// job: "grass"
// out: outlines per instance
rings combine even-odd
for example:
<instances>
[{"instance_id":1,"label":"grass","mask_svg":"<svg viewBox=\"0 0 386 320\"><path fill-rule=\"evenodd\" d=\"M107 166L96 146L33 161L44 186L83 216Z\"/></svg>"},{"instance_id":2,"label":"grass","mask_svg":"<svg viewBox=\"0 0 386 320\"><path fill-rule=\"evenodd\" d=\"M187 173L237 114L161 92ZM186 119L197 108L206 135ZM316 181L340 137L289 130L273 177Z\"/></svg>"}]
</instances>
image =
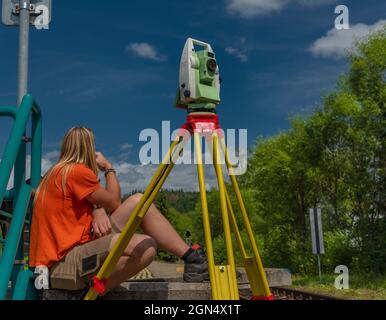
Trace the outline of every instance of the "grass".
<instances>
[{"instance_id":1,"label":"grass","mask_svg":"<svg viewBox=\"0 0 386 320\"><path fill-rule=\"evenodd\" d=\"M368 275L350 274L349 281L349 290L339 290L335 288L335 275L326 275L322 276L321 283L318 276L292 275L293 282L293 287L307 291L335 296L346 299L361 300L386 300L386 276L376 276Z\"/></svg>"}]
</instances>

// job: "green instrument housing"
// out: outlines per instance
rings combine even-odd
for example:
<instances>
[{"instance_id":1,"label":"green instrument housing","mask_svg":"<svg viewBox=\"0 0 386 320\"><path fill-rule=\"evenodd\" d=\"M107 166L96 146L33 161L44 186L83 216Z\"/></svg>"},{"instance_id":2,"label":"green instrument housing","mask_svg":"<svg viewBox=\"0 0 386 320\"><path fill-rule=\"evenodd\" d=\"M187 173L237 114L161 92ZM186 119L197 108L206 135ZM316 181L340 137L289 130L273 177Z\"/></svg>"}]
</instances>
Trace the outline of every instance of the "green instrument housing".
<instances>
[{"instance_id":1,"label":"green instrument housing","mask_svg":"<svg viewBox=\"0 0 386 320\"><path fill-rule=\"evenodd\" d=\"M192 68L188 72L195 73L190 79L194 79L194 83L189 84L191 89L194 85L195 96L190 98L190 90L188 89L184 90L178 89L175 104L179 108L186 109L189 113L204 112L215 113L217 105L221 102L220 93L220 84L219 69L217 63L215 54L206 48L198 51L195 50L190 53L191 64ZM185 99L181 99L181 94L184 94ZM184 83L180 84L184 89ZM180 67L187 67L185 64Z\"/></svg>"}]
</instances>

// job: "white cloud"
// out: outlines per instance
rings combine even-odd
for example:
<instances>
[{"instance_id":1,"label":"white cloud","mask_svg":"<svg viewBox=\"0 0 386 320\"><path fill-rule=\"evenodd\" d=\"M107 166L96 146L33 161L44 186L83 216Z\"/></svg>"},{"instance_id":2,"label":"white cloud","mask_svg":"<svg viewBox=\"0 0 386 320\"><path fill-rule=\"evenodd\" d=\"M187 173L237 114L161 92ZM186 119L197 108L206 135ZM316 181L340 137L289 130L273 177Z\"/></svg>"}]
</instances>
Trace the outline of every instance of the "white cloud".
<instances>
[{"instance_id":1,"label":"white cloud","mask_svg":"<svg viewBox=\"0 0 386 320\"><path fill-rule=\"evenodd\" d=\"M133 145L131 144L126 143L126 144L121 145L120 149L123 151L127 151L133 148Z\"/></svg>"},{"instance_id":2,"label":"white cloud","mask_svg":"<svg viewBox=\"0 0 386 320\"><path fill-rule=\"evenodd\" d=\"M247 62L249 57L248 58L248 54L254 49L251 45L248 44L246 37L242 37L237 40L233 42L234 44L225 48L225 51L229 54L233 56L243 62Z\"/></svg>"},{"instance_id":3,"label":"white cloud","mask_svg":"<svg viewBox=\"0 0 386 320\"><path fill-rule=\"evenodd\" d=\"M117 176L121 185L122 193L129 193L135 190L144 191L147 187L154 175L158 167L158 165L153 164L145 165L138 163L133 163L128 159L122 160L123 158L119 153L113 157L109 157L114 167L117 172ZM191 151L187 147L184 151L184 157L191 159L192 164L177 163L174 167L171 173L167 179L163 187L165 189L192 191L199 191L198 177L197 172L197 167L194 163L193 157ZM208 189L215 188L217 185L217 179L212 165L204 165L206 184ZM206 160L211 159L210 154L208 152L202 156ZM104 183L103 175L101 175L102 183ZM226 167L222 168L226 173Z\"/></svg>"},{"instance_id":4,"label":"white cloud","mask_svg":"<svg viewBox=\"0 0 386 320\"><path fill-rule=\"evenodd\" d=\"M234 14L243 18L250 18L269 14L280 11L286 7L290 4L293 3L308 7L312 7L337 2L337 0L228 0L227 9L229 13Z\"/></svg>"},{"instance_id":5,"label":"white cloud","mask_svg":"<svg viewBox=\"0 0 386 320\"><path fill-rule=\"evenodd\" d=\"M297 2L303 6L309 7L313 7L321 5L325 5L335 3L338 1L336 0L297 0Z\"/></svg>"},{"instance_id":6,"label":"white cloud","mask_svg":"<svg viewBox=\"0 0 386 320\"><path fill-rule=\"evenodd\" d=\"M150 182L158 166L156 165L149 165L133 164L128 162L114 163L113 161L113 165L116 170L123 194L126 194L136 190L144 191ZM199 191L198 178L195 164L189 165L182 164L180 165L176 165L167 180L164 186L164 189L182 190L189 191ZM205 166L206 181L207 189L210 189L216 187L217 183L216 177L212 166ZM46 157L47 153L42 159L42 176L54 165L55 161ZM29 179L30 161L30 156L27 156L26 165L27 170L26 174L26 178ZM13 171L8 182L7 190L13 189ZM104 180L103 175L99 176L104 184Z\"/></svg>"},{"instance_id":7,"label":"white cloud","mask_svg":"<svg viewBox=\"0 0 386 320\"><path fill-rule=\"evenodd\" d=\"M57 160L59 158L60 154L59 150L55 150L51 151L45 154L44 157L45 158L49 160Z\"/></svg>"},{"instance_id":8,"label":"white cloud","mask_svg":"<svg viewBox=\"0 0 386 320\"><path fill-rule=\"evenodd\" d=\"M118 178L120 182L122 193L129 193L134 190L145 191L159 165L148 165L134 164L127 162L122 163L113 163L114 168L116 169ZM163 187L165 189L170 189L177 190L181 189L187 191L198 191L198 178L195 165L180 164L182 165L176 165L167 180ZM205 166L206 182L208 190L209 189L217 186L216 177L212 166Z\"/></svg>"},{"instance_id":9,"label":"white cloud","mask_svg":"<svg viewBox=\"0 0 386 320\"><path fill-rule=\"evenodd\" d=\"M123 158L119 155L110 158L115 169L120 183L123 194L128 194L135 190L145 191L159 165L150 165L134 164L128 161L119 160ZM174 168L163 187L163 189L193 191L199 191L197 169L195 164L177 164ZM59 151L55 150L47 153L42 157L42 176L56 163ZM217 179L212 165L205 165L205 176L207 189L217 188ZM27 155L26 162L26 179L30 178L30 155ZM13 173L12 171L7 188L8 190L13 188ZM105 183L103 174L100 175L102 184ZM222 168L226 173L226 167ZM208 155L206 157L210 158Z\"/></svg>"},{"instance_id":10,"label":"white cloud","mask_svg":"<svg viewBox=\"0 0 386 320\"><path fill-rule=\"evenodd\" d=\"M59 151L53 151L46 154L42 157L42 175L44 175L53 165L56 161L57 156L59 155ZM26 179L30 179L30 176L31 156L27 154L26 161ZM14 172L13 169L10 178L8 182L7 189L8 190L12 189L14 184L14 180L13 178Z\"/></svg>"},{"instance_id":11,"label":"white cloud","mask_svg":"<svg viewBox=\"0 0 386 320\"><path fill-rule=\"evenodd\" d=\"M347 30L338 30L334 28L328 31L326 35L318 39L310 46L309 50L314 56L323 57L331 57L340 58L345 56L348 51L353 51L355 46L355 42L362 38L367 37L370 33L374 31L381 30L386 24L386 20L380 20L372 25L368 25L361 23L352 26Z\"/></svg>"},{"instance_id":12,"label":"white cloud","mask_svg":"<svg viewBox=\"0 0 386 320\"><path fill-rule=\"evenodd\" d=\"M230 0L227 6L227 10L231 13L238 15L244 18L250 18L256 16L268 14L280 10L287 4L288 0Z\"/></svg>"},{"instance_id":13,"label":"white cloud","mask_svg":"<svg viewBox=\"0 0 386 320\"><path fill-rule=\"evenodd\" d=\"M231 47L224 48L226 49L224 50L229 54L237 58L243 62L247 62L248 61L248 57L247 53L243 50L241 50L237 48Z\"/></svg>"},{"instance_id":14,"label":"white cloud","mask_svg":"<svg viewBox=\"0 0 386 320\"><path fill-rule=\"evenodd\" d=\"M152 45L148 43L144 42L139 42L141 43L135 42L137 43L132 43L126 46L125 51L126 52L130 52L142 58L150 60L157 61L161 62L166 60L166 56L159 54L156 48Z\"/></svg>"}]
</instances>

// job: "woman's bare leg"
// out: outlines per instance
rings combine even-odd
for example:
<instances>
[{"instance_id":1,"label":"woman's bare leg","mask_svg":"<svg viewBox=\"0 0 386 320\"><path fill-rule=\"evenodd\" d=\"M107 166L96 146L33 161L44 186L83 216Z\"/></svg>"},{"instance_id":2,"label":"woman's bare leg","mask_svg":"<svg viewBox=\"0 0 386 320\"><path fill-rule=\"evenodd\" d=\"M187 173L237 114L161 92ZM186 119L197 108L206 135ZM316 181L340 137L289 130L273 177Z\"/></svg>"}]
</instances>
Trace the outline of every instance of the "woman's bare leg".
<instances>
[{"instance_id":1,"label":"woman's bare leg","mask_svg":"<svg viewBox=\"0 0 386 320\"><path fill-rule=\"evenodd\" d=\"M175 255L181 257L186 253L189 247L178 234L169 222L156 207L155 205L151 205L142 222L141 227L145 234L149 235L156 241L159 248ZM111 218L116 227L122 230L126 224L135 207L142 197L142 194L135 194L127 199L112 215Z\"/></svg>"},{"instance_id":2,"label":"woman's bare leg","mask_svg":"<svg viewBox=\"0 0 386 320\"><path fill-rule=\"evenodd\" d=\"M119 260L113 272L110 276L106 286L107 292L114 288L118 286L123 282L134 276L149 265L153 260L156 254L157 246L155 240L148 236L144 235L135 234L129 243L125 250L123 255ZM117 234L112 240L110 247L110 251L118 238L120 236Z\"/></svg>"}]
</instances>

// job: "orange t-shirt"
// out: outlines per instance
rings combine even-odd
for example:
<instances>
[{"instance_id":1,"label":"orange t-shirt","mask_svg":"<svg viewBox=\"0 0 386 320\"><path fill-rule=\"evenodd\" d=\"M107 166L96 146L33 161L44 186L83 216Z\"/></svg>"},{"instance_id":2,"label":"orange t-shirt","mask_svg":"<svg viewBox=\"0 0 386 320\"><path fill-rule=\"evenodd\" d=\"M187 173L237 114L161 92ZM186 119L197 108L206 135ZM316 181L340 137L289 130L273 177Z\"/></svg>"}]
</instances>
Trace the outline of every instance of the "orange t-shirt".
<instances>
[{"instance_id":1,"label":"orange t-shirt","mask_svg":"<svg viewBox=\"0 0 386 320\"><path fill-rule=\"evenodd\" d=\"M90 202L85 198L100 188L100 184L94 172L82 164L75 164L68 174L65 193L63 192L62 183L62 175L61 170L55 169L48 181L46 192L42 189L35 202L32 219L30 246L30 267L43 266L51 267L54 264L59 261L75 246L86 243L92 240L91 229L93 216L92 215L93 208Z\"/></svg>"}]
</instances>

